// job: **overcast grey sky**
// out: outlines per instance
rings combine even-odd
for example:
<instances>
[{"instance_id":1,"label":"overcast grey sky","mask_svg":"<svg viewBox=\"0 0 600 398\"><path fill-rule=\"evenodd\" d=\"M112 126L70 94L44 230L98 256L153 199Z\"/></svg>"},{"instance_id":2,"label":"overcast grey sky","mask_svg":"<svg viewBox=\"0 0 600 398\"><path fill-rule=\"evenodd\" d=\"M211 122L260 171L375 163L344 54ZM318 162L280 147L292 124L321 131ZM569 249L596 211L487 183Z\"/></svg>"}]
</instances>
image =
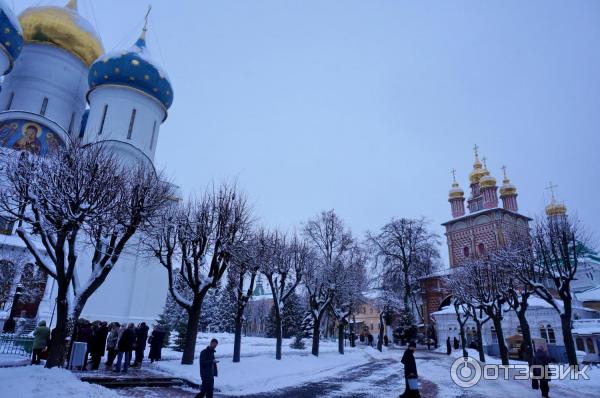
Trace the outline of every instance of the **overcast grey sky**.
<instances>
[{"instance_id":1,"label":"overcast grey sky","mask_svg":"<svg viewBox=\"0 0 600 398\"><path fill-rule=\"evenodd\" d=\"M168 71L174 87L175 102L160 132L156 161L187 193L201 190L210 181L236 177L255 205L258 215L266 225L295 226L323 209L334 208L359 235L378 228L392 217L429 217L436 232L444 232L439 225L451 216L446 194L451 184L450 170L455 167L462 187L466 190L473 159L472 146L478 143L492 173L501 181L501 165L507 165L509 175L518 188L520 210L531 217L541 213L550 196L544 188L550 179L558 185L557 196L567 204L570 214L577 213L597 238L600 231L599 195L600 191L600 1L355 1L149 0L105 1L81 0L80 11L97 26L107 50L129 46L137 38L148 2L153 6L149 35L150 50ZM14 1L17 12L32 4L63 4L67 1Z\"/></svg>"}]
</instances>

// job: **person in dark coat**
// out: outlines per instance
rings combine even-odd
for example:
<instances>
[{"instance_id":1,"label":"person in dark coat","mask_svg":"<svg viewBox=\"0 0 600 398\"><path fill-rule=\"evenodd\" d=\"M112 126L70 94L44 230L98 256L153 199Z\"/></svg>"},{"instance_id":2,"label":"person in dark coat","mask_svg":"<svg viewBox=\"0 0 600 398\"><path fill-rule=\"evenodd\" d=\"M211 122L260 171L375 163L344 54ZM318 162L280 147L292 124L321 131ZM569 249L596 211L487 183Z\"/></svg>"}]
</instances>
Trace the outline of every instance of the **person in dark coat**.
<instances>
[{"instance_id":1,"label":"person in dark coat","mask_svg":"<svg viewBox=\"0 0 600 398\"><path fill-rule=\"evenodd\" d=\"M373 347L374 338L372 334L370 332L367 336L368 341L368 345L372 347Z\"/></svg>"},{"instance_id":2,"label":"person in dark coat","mask_svg":"<svg viewBox=\"0 0 600 398\"><path fill-rule=\"evenodd\" d=\"M448 336L446 341L447 355L450 355L452 350L451 342L450 341L450 337Z\"/></svg>"},{"instance_id":3,"label":"person in dark coat","mask_svg":"<svg viewBox=\"0 0 600 398\"><path fill-rule=\"evenodd\" d=\"M121 372L121 364L123 360L123 357L125 357L123 372L126 373L128 369L131 358L131 354L135 337L135 326L133 323L129 323L128 327L123 331L118 341L117 346L118 352L117 359L117 363L115 367L115 372Z\"/></svg>"},{"instance_id":4,"label":"person in dark coat","mask_svg":"<svg viewBox=\"0 0 600 398\"><path fill-rule=\"evenodd\" d=\"M457 337L454 337L453 344L455 350L459 349L460 348L459 343L459 339L458 341Z\"/></svg>"},{"instance_id":5,"label":"person in dark coat","mask_svg":"<svg viewBox=\"0 0 600 398\"><path fill-rule=\"evenodd\" d=\"M149 329L146 323L142 322L135 330L135 357L134 366L141 367L148 337L148 333Z\"/></svg>"},{"instance_id":6,"label":"person in dark coat","mask_svg":"<svg viewBox=\"0 0 600 398\"><path fill-rule=\"evenodd\" d=\"M215 360L215 354L218 341L213 338L208 347L201 351L200 358L200 372L202 383L200 393L196 395L196 398L213 398L214 382L214 377L218 376L217 365L218 361Z\"/></svg>"},{"instance_id":7,"label":"person in dark coat","mask_svg":"<svg viewBox=\"0 0 600 398\"><path fill-rule=\"evenodd\" d=\"M533 368L533 375L538 379L539 387L543 398L549 398L549 384L550 378L548 377L547 370L546 366L550 363L550 359L546 351L543 347L538 347L534 355L533 365L538 365ZM540 368L544 366L544 369Z\"/></svg>"},{"instance_id":8,"label":"person in dark coat","mask_svg":"<svg viewBox=\"0 0 600 398\"><path fill-rule=\"evenodd\" d=\"M106 342L109 329L106 322L97 322L91 339L90 352L91 356L92 370L97 370L99 366L106 347Z\"/></svg>"},{"instance_id":9,"label":"person in dark coat","mask_svg":"<svg viewBox=\"0 0 600 398\"><path fill-rule=\"evenodd\" d=\"M77 325L77 329L75 341L78 342L83 342L87 344L87 349L85 354L84 363L81 369L83 371L87 370L87 366L89 358L91 342L92 337L93 333L92 325L88 321L84 319L80 319Z\"/></svg>"},{"instance_id":10,"label":"person in dark coat","mask_svg":"<svg viewBox=\"0 0 600 398\"><path fill-rule=\"evenodd\" d=\"M39 322L38 326L33 333L34 339L32 347L32 356L31 365L39 365L41 353L47 349L49 343L50 337L50 329L46 326L46 322L43 320Z\"/></svg>"},{"instance_id":11,"label":"person in dark coat","mask_svg":"<svg viewBox=\"0 0 600 398\"><path fill-rule=\"evenodd\" d=\"M408 346L403 355L401 361L404 366L405 386L406 384L405 391L400 397L404 398L421 397L418 389L416 390L410 389L409 383L409 379L417 379L418 377L416 362L414 357L414 353L416 350L416 343L413 341L411 341Z\"/></svg>"},{"instance_id":12,"label":"person in dark coat","mask_svg":"<svg viewBox=\"0 0 600 398\"><path fill-rule=\"evenodd\" d=\"M165 333L161 325L157 325L154 329L149 339L150 348L149 357L152 363L161 359L161 351L164 343Z\"/></svg>"}]
</instances>

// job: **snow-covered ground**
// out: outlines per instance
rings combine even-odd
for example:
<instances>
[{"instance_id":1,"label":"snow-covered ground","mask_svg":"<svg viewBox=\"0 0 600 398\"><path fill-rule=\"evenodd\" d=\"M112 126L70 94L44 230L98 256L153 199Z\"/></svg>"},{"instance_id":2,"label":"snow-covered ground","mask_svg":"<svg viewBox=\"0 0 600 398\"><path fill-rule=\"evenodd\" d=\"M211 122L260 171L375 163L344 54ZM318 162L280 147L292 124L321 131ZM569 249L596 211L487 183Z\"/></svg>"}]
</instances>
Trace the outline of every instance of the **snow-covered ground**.
<instances>
[{"instance_id":1,"label":"snow-covered ground","mask_svg":"<svg viewBox=\"0 0 600 398\"><path fill-rule=\"evenodd\" d=\"M23 367L17 367L0 369L0 381L1 391L0 396L15 398L31 398L35 397L52 398L80 397L93 398L117 398L122 397L117 392L95 385L82 382L69 371L57 368L51 369L46 369L42 366L27 366Z\"/></svg>"},{"instance_id":2,"label":"snow-covered ground","mask_svg":"<svg viewBox=\"0 0 600 398\"><path fill-rule=\"evenodd\" d=\"M204 348L212 337L217 337L221 342L217 350L219 365L219 376L214 383L221 393L230 396L267 392L289 387L294 389L288 394L289 398L313 396L304 392L305 386L334 382L338 388L328 390L319 396L332 397L376 396L383 398L397 397L403 390L403 370L399 360L403 349L390 349L380 353L372 348L363 346L352 349L348 347L345 355L338 355L336 342L322 342L320 355L317 359L310 354L310 341L306 341L307 347L303 350L294 350L289 347L289 341L284 341L283 360L274 360L275 340L262 338L243 338L242 361L236 364L232 363L233 336L225 334L218 335L200 334L198 351ZM163 396L154 389L140 389L133 395L131 390L111 390L81 382L68 371L60 369L45 369L39 365L13 368L0 368L0 385L3 392L10 392L10 397L25 398L41 396L45 398L68 397L116 398L122 396ZM540 392L531 390L531 380L482 380L472 388L464 389L454 384L450 376L451 363L463 352L456 349L450 357L442 353L418 349L416 356L422 386L426 387L424 397L449 398L463 397L468 398L498 397L505 398L538 397ZM588 373L592 380L554 380L550 383L551 391L550 396L565 398L600 397L600 367L596 366ZM198 363L187 367L180 364L181 353L165 350L165 357L172 359L145 366L200 383ZM191 391L183 391L183 395L166 395L176 397L189 397L195 394ZM499 364L498 358L487 358L487 364ZM470 355L477 358L475 350L469 350ZM360 378L355 368L360 369Z\"/></svg>"},{"instance_id":3,"label":"snow-covered ground","mask_svg":"<svg viewBox=\"0 0 600 398\"><path fill-rule=\"evenodd\" d=\"M213 336L219 340L216 357L219 362L219 375L215 380L215 387L221 392L230 395L238 395L264 392L321 380L334 376L354 367L384 358L398 357L399 350L386 350L382 353L370 347L361 346L354 348L346 347L346 352L343 356L338 353L337 342L321 341L319 358L310 355L310 339L305 340L306 348L302 350L290 349L290 340L284 340L283 349L283 358L279 362L275 358L275 340L255 337L243 338L241 363L233 363L233 336L228 334L213 335L200 334L197 351L204 349ZM189 380L200 384L199 368L197 363L191 366L180 364L181 353L171 352L167 353L167 359L174 356L175 360L161 361L151 367Z\"/></svg>"}]
</instances>

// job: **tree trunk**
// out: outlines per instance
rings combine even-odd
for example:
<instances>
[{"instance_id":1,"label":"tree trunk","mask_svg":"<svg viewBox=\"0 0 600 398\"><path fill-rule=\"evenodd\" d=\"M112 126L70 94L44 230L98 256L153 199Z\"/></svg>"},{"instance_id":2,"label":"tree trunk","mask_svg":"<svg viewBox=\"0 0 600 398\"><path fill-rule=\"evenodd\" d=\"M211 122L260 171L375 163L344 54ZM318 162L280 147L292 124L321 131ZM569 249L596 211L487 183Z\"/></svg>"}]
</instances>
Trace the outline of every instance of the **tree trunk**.
<instances>
[{"instance_id":1,"label":"tree trunk","mask_svg":"<svg viewBox=\"0 0 600 398\"><path fill-rule=\"evenodd\" d=\"M313 319L314 323L313 326L312 347L312 355L317 356L317 358L319 354L320 332L320 318L316 318L318 319Z\"/></svg>"},{"instance_id":2,"label":"tree trunk","mask_svg":"<svg viewBox=\"0 0 600 398\"><path fill-rule=\"evenodd\" d=\"M69 323L68 316L68 303L66 296L68 288L61 288L59 287L57 296L56 309L56 313L57 313L55 330L51 342L48 359L45 366L51 368L56 366L60 367L64 366L65 360L65 354L67 350L66 338L69 337L71 324Z\"/></svg>"},{"instance_id":3,"label":"tree trunk","mask_svg":"<svg viewBox=\"0 0 600 398\"><path fill-rule=\"evenodd\" d=\"M344 353L344 342L345 338L344 336L345 328L343 320L340 320L338 324L338 349L339 353L343 355Z\"/></svg>"},{"instance_id":4,"label":"tree trunk","mask_svg":"<svg viewBox=\"0 0 600 398\"><path fill-rule=\"evenodd\" d=\"M198 298L195 298L188 312L188 320L186 328L186 333L182 358L181 363L185 365L191 365L194 363L195 351L198 329L199 320L201 311L202 300Z\"/></svg>"},{"instance_id":5,"label":"tree trunk","mask_svg":"<svg viewBox=\"0 0 600 398\"><path fill-rule=\"evenodd\" d=\"M485 356L483 346L482 330L482 326L480 321L476 321L477 348L478 348L479 359L481 362L485 362Z\"/></svg>"},{"instance_id":6,"label":"tree trunk","mask_svg":"<svg viewBox=\"0 0 600 398\"><path fill-rule=\"evenodd\" d=\"M525 353L528 364L531 366L533 362L533 350L531 337L531 333L530 328L526 316L527 305L521 305L520 309L516 312L520 325L524 343L526 348Z\"/></svg>"},{"instance_id":7,"label":"tree trunk","mask_svg":"<svg viewBox=\"0 0 600 398\"><path fill-rule=\"evenodd\" d=\"M382 351L383 343L383 339L385 330L385 326L384 319L383 320L384 313L380 313L379 333L378 335L377 348L381 353Z\"/></svg>"},{"instance_id":8,"label":"tree trunk","mask_svg":"<svg viewBox=\"0 0 600 398\"><path fill-rule=\"evenodd\" d=\"M352 323L349 325L349 329L350 345L351 347L355 347L356 346L355 341L355 318L353 315L352 319Z\"/></svg>"},{"instance_id":9,"label":"tree trunk","mask_svg":"<svg viewBox=\"0 0 600 398\"><path fill-rule=\"evenodd\" d=\"M243 312L243 308L240 312L240 308L238 306L238 310L236 314L235 321L234 349L233 352L233 363L240 362L241 352L241 344L242 330Z\"/></svg>"},{"instance_id":10,"label":"tree trunk","mask_svg":"<svg viewBox=\"0 0 600 398\"><path fill-rule=\"evenodd\" d=\"M275 315L275 320L276 326L275 324L276 344L276 360L281 360L282 356L282 346L283 330L282 321L279 307L277 305Z\"/></svg>"},{"instance_id":11,"label":"tree trunk","mask_svg":"<svg viewBox=\"0 0 600 398\"><path fill-rule=\"evenodd\" d=\"M495 331L497 338L502 365L509 365L508 351L504 339L501 321L501 318L498 316L493 316L492 319L494 325Z\"/></svg>"},{"instance_id":12,"label":"tree trunk","mask_svg":"<svg viewBox=\"0 0 600 398\"><path fill-rule=\"evenodd\" d=\"M460 333L461 344L463 355L463 357L466 358L468 357L468 353L466 347L466 343L465 328L464 328L466 321L462 322L461 323L459 319Z\"/></svg>"},{"instance_id":13,"label":"tree trunk","mask_svg":"<svg viewBox=\"0 0 600 398\"><path fill-rule=\"evenodd\" d=\"M569 365L576 367L578 366L576 351L571 327L572 307L571 297L562 297L564 306L564 313L560 314L563 338L568 361Z\"/></svg>"}]
</instances>

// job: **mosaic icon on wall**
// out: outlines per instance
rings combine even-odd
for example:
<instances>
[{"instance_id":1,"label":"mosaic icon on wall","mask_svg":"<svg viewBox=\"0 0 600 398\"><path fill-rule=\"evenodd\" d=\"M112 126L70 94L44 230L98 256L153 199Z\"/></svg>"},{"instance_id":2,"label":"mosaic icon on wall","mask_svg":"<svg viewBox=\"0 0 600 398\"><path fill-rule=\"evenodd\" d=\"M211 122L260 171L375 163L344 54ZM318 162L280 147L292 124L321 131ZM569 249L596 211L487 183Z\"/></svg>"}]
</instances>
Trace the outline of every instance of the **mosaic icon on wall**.
<instances>
[{"instance_id":1,"label":"mosaic icon on wall","mask_svg":"<svg viewBox=\"0 0 600 398\"><path fill-rule=\"evenodd\" d=\"M25 120L5 120L0 123L0 146L11 148L17 150L26 150L39 155L44 155L55 152L61 147L65 147L64 143L55 132L40 124Z\"/></svg>"}]
</instances>

